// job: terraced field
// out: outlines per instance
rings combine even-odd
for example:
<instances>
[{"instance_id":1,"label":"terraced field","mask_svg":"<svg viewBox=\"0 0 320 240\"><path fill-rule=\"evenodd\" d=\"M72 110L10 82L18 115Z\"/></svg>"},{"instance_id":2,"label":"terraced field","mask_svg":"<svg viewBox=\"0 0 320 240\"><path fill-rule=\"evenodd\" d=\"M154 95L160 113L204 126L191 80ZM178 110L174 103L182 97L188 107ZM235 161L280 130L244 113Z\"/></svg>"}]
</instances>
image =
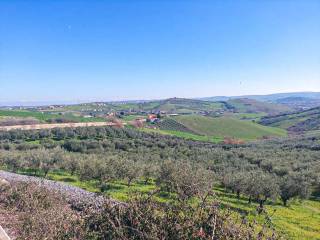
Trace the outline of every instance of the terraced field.
<instances>
[{"instance_id":1,"label":"terraced field","mask_svg":"<svg viewBox=\"0 0 320 240\"><path fill-rule=\"evenodd\" d=\"M167 118L161 121L156 124L157 127L162 130L177 131L189 133L194 134L199 134L188 128L184 125L171 118Z\"/></svg>"}]
</instances>

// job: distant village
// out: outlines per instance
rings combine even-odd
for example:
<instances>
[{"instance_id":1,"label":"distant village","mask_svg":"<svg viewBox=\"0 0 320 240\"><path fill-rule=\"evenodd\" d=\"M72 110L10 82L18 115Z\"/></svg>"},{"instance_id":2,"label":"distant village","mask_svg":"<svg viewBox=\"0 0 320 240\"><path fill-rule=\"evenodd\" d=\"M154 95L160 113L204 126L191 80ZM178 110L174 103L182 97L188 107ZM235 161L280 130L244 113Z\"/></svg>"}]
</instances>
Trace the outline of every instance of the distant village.
<instances>
[{"instance_id":1,"label":"distant village","mask_svg":"<svg viewBox=\"0 0 320 240\"><path fill-rule=\"evenodd\" d=\"M132 121L137 121L144 122L152 124L158 123L161 118L170 117L181 115L187 115L196 114L206 116L218 116L224 114L226 110L222 109L218 109L214 111L187 111L185 112L181 110L177 111L172 110L170 111L166 111L158 110L155 108L151 110L139 109L138 102L136 108L127 108L127 106L122 109L121 105L129 104L125 102L117 102L116 104L110 103L96 102L98 103L85 103L77 105L51 105L47 106L27 107L7 107L1 109L14 110L25 110L32 111L49 114L64 115L71 114L75 116L79 116L85 118L104 118L109 121L109 120L114 118L123 119L123 121L128 121L129 118L131 122Z\"/></svg>"}]
</instances>

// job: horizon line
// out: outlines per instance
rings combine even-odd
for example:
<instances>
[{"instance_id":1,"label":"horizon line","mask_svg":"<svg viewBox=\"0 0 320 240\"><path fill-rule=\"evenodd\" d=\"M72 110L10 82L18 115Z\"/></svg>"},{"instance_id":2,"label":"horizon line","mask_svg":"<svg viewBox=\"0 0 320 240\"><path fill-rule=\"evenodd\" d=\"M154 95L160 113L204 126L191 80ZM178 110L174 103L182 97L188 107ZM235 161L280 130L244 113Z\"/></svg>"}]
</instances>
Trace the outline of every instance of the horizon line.
<instances>
[{"instance_id":1,"label":"horizon line","mask_svg":"<svg viewBox=\"0 0 320 240\"><path fill-rule=\"evenodd\" d=\"M278 92L263 94L255 94L233 95L217 95L205 97L179 97L177 96L160 98L150 99L144 99L110 100L81 100L48 100L30 101L26 100L6 101L0 101L0 107L34 107L38 106L59 105L73 105L91 103L114 103L137 102L143 102L158 101L176 98L181 99L185 99L204 100L210 98L237 98L253 96L266 96L282 94L291 94L316 93L320 93L320 91L295 91L291 92Z\"/></svg>"}]
</instances>

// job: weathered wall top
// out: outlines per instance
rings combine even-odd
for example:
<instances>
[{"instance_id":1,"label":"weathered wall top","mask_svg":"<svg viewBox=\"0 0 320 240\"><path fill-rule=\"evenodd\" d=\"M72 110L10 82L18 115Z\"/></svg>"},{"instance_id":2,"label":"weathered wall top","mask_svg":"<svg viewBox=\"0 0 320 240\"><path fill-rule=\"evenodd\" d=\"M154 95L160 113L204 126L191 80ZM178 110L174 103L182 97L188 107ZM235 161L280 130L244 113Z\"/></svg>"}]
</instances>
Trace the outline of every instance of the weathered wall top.
<instances>
[{"instance_id":1,"label":"weathered wall top","mask_svg":"<svg viewBox=\"0 0 320 240\"><path fill-rule=\"evenodd\" d=\"M10 240L9 236L8 236L2 227L0 225L0 240Z\"/></svg>"}]
</instances>

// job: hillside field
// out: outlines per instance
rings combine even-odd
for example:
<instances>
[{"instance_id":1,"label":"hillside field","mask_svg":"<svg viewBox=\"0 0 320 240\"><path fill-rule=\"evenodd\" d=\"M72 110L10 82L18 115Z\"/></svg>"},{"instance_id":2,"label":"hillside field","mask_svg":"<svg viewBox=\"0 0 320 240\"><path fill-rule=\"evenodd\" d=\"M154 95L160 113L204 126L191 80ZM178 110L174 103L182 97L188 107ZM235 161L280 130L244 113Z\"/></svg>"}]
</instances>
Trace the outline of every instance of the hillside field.
<instances>
[{"instance_id":1,"label":"hillside field","mask_svg":"<svg viewBox=\"0 0 320 240\"><path fill-rule=\"evenodd\" d=\"M196 115L192 115L188 116L179 116L172 118L187 128L191 131L200 135L222 137L228 137L246 140L252 140L261 138L266 137L282 137L287 135L286 131L282 129L271 127L266 127L250 121L246 121L233 118L229 117L223 117L215 118Z\"/></svg>"},{"instance_id":2,"label":"hillside field","mask_svg":"<svg viewBox=\"0 0 320 240\"><path fill-rule=\"evenodd\" d=\"M266 126L270 126L282 128L293 132L304 132L311 131L320 130L320 108L318 107L302 111L295 112L291 113L281 114L274 116L270 116L261 118L260 123Z\"/></svg>"},{"instance_id":3,"label":"hillside field","mask_svg":"<svg viewBox=\"0 0 320 240\"><path fill-rule=\"evenodd\" d=\"M240 98L238 99L232 99L227 102L228 105L235 109L235 111L245 113L264 113L273 115L274 114L278 114L282 112L289 112L293 110L288 106L274 103L264 102L246 98Z\"/></svg>"}]
</instances>

